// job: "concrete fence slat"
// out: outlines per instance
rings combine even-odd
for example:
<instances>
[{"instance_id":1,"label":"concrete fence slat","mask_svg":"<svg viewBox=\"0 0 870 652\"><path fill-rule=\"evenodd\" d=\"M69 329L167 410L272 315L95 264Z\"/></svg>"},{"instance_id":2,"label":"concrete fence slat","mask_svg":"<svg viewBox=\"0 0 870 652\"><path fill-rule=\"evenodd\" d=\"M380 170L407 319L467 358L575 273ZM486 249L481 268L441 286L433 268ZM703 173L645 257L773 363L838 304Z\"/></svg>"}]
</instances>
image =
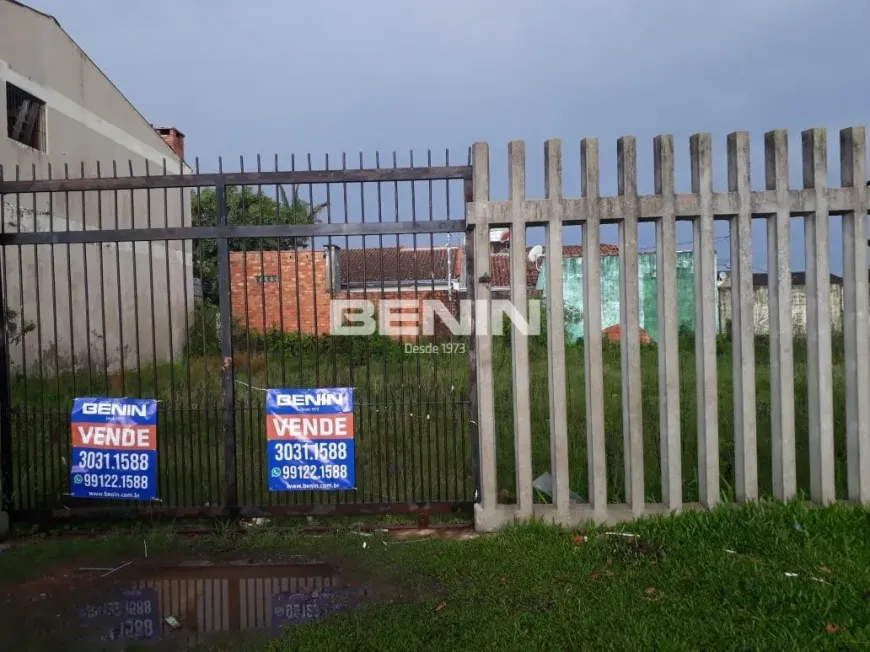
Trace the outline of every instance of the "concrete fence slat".
<instances>
[{"instance_id":1,"label":"concrete fence slat","mask_svg":"<svg viewBox=\"0 0 870 652\"><path fill-rule=\"evenodd\" d=\"M682 482L680 428L678 329L676 262L676 223L673 137L668 134L654 137L654 164L655 192L662 197L663 215L656 223L656 267L658 314L658 383L662 502L671 509L679 509L682 504Z\"/></svg>"},{"instance_id":2,"label":"concrete fence slat","mask_svg":"<svg viewBox=\"0 0 870 652\"><path fill-rule=\"evenodd\" d=\"M737 290L731 292L732 328L732 358L735 458L735 496L740 503L758 499L758 490L755 370L752 257L752 225L750 171L750 141L748 132L733 132L727 140L728 174L729 191L738 195L738 213L730 220L731 274L731 286Z\"/></svg>"},{"instance_id":3,"label":"concrete fence slat","mask_svg":"<svg viewBox=\"0 0 870 652\"><path fill-rule=\"evenodd\" d=\"M806 318L810 469L810 498L821 503L829 503L835 499L832 371L830 290L829 239L829 218L827 210L827 148L825 129L810 129L802 132L803 185L805 189L814 189L816 197L816 211L805 217L804 225L806 272Z\"/></svg>"},{"instance_id":4,"label":"concrete fence slat","mask_svg":"<svg viewBox=\"0 0 870 652\"><path fill-rule=\"evenodd\" d=\"M618 194L622 198L623 218L619 225L620 291L620 331L624 453L626 503L634 514L642 512L644 505L644 483L640 357L638 261L638 212L636 144L634 137L627 136L617 139L618 180Z\"/></svg>"},{"instance_id":5,"label":"concrete fence slat","mask_svg":"<svg viewBox=\"0 0 870 652\"><path fill-rule=\"evenodd\" d=\"M600 189L599 144L596 138L585 138L581 143L581 188L588 207L587 218L582 227L583 254L583 303L586 424L587 432L587 454L589 502L593 512L603 518L607 511L607 477L605 443L603 368L602 336L601 332L600 221L599 203Z\"/></svg>"},{"instance_id":6,"label":"concrete fence slat","mask_svg":"<svg viewBox=\"0 0 870 652\"><path fill-rule=\"evenodd\" d=\"M791 297L789 183L788 168L788 139L786 130L776 130L765 133L765 172L767 189L777 193L777 210L767 218L768 240L768 268L770 313L771 423L772 436L773 492L777 499L790 500L796 494L796 468L794 426L794 375Z\"/></svg>"},{"instance_id":7,"label":"concrete fence slat","mask_svg":"<svg viewBox=\"0 0 870 652\"><path fill-rule=\"evenodd\" d=\"M868 323L867 218L862 209L867 203L866 133L863 127L852 127L840 131L841 187L850 189L853 210L843 216L844 306L847 469L849 499L863 503L870 502L870 383L870 337Z\"/></svg>"},{"instance_id":8,"label":"concrete fence slat","mask_svg":"<svg viewBox=\"0 0 870 652\"><path fill-rule=\"evenodd\" d=\"M561 141L557 139L546 140L544 151L545 159L545 196L553 205L549 215L550 219L546 226L547 284L547 340L548 356L551 473L553 477L553 505L555 509L555 521L568 525L570 516L569 466L568 449L564 317L563 284L563 244L561 214L558 208L562 195Z\"/></svg>"},{"instance_id":9,"label":"concrete fence slat","mask_svg":"<svg viewBox=\"0 0 870 652\"><path fill-rule=\"evenodd\" d=\"M699 495L701 503L709 507L718 503L719 495L718 414L715 319L714 314L715 262L713 226L712 146L710 133L694 134L690 140L690 149L692 180L692 192L698 195L700 203L698 218L693 221L694 237L696 329L695 344L698 456Z\"/></svg>"},{"instance_id":10,"label":"concrete fence slat","mask_svg":"<svg viewBox=\"0 0 870 652\"><path fill-rule=\"evenodd\" d=\"M533 512L531 420L528 339L514 322L511 342L512 364L516 480L517 516L521 518L530 518ZM520 317L528 323L529 311L526 280L526 223L522 209L518 206L511 225L510 273L511 299ZM508 146L510 200L519 204L525 200L525 145L523 141L511 141Z\"/></svg>"}]
</instances>

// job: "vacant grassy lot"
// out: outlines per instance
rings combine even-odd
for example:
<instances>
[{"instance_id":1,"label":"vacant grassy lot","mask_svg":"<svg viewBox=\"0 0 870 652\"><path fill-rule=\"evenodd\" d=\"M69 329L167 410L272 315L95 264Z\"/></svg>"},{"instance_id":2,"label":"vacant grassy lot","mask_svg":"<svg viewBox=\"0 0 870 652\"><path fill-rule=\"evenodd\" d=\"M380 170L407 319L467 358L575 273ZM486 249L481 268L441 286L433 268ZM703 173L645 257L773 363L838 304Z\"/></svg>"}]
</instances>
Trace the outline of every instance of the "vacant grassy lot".
<instances>
[{"instance_id":1,"label":"vacant grassy lot","mask_svg":"<svg viewBox=\"0 0 870 652\"><path fill-rule=\"evenodd\" d=\"M406 354L402 345L386 338L306 338L278 334L262 337L247 333L236 337L235 378L235 440L240 500L244 505L350 501L369 502L444 500L468 501L473 494L467 356L459 347L436 354ZM24 507L59 503L67 490L68 412L74 396L93 395L157 397L160 401L160 488L164 506L220 504L224 493L221 375L221 362L211 343L189 349L172 364L142 362L141 367L120 373L97 368L69 371L69 367L36 369L13 379L13 427L17 505ZM269 494L265 487L263 387L353 386L356 391L357 491L340 494ZM494 359L499 487L503 500L513 500L514 472L510 339L495 338ZM604 349L605 415L609 498L618 502L624 497L620 346L607 343ZM585 498L587 483L583 348L581 343L566 346L571 489ZM694 343L690 334L680 340L680 406L685 500L697 499L697 445ZM642 346L644 467L647 500L660 501L658 380L656 346ZM549 471L549 442L547 357L545 337L536 337L530 344L534 474ZM733 401L730 339L722 336L718 343L718 403L722 492L730 498L734 476ZM771 494L770 373L767 339L756 339L756 364L759 479L762 496ZM795 339L795 393L798 488L809 490L806 345ZM834 422L838 495L845 496L845 419L842 339L834 336Z\"/></svg>"},{"instance_id":2,"label":"vacant grassy lot","mask_svg":"<svg viewBox=\"0 0 870 652\"><path fill-rule=\"evenodd\" d=\"M319 622L290 628L272 641L203 643L202 650L550 650L793 650L866 649L870 642L870 549L864 544L870 534L870 515L866 510L836 506L823 509L762 503L743 508L729 507L625 524L617 530L637 536L612 535L607 528L589 528L581 534L532 524L470 541L432 540L396 543L377 534L367 538L348 532L319 538L301 537L294 531L271 526L243 535L227 529L195 540L178 538L171 530L139 530L89 540L43 539L24 541L0 556L0 588L15 591L10 585L60 567L109 566L140 557L144 538L152 555L199 556L229 555L244 558L316 554L362 572L366 582L397 587L405 599L391 602L371 601L356 611L346 611ZM58 599L52 586L38 583L36 591L49 591L48 600ZM7 605L0 612L15 618L15 606Z\"/></svg>"}]
</instances>

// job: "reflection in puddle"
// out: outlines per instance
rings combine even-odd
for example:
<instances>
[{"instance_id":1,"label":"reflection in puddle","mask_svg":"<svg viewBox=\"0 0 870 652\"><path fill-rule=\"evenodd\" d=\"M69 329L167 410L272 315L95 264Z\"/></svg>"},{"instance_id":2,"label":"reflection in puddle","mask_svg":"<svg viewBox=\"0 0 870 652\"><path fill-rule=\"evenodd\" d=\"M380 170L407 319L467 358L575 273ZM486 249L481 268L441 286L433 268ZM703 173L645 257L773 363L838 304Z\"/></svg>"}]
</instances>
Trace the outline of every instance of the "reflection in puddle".
<instances>
[{"instance_id":1,"label":"reflection in puddle","mask_svg":"<svg viewBox=\"0 0 870 652\"><path fill-rule=\"evenodd\" d=\"M278 566L246 565L188 565L149 573L146 579L133 581L129 588L114 591L95 602L82 605L77 610L79 623L88 631L89 640L139 642L153 641L172 636L196 643L211 634L274 629L306 623L354 606L369 593L364 589L349 588L340 583L330 567L324 564ZM166 618L175 619L176 623L169 624Z\"/></svg>"},{"instance_id":2,"label":"reflection in puddle","mask_svg":"<svg viewBox=\"0 0 870 652\"><path fill-rule=\"evenodd\" d=\"M88 604L78 609L78 620L87 630L99 633L100 641L144 641L156 638L160 630L159 603L158 592L153 589L130 589L118 591L115 595L108 595L102 603Z\"/></svg>"}]
</instances>

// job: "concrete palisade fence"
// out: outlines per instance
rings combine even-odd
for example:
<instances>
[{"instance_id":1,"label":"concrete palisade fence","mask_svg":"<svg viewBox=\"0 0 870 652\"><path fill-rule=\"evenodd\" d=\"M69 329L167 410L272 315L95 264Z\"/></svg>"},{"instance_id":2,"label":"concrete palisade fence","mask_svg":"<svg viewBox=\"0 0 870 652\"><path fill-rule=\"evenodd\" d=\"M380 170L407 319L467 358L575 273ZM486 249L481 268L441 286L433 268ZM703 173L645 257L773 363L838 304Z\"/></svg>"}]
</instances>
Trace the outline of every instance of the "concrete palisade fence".
<instances>
[{"instance_id":1,"label":"concrete palisade fence","mask_svg":"<svg viewBox=\"0 0 870 652\"><path fill-rule=\"evenodd\" d=\"M516 502L501 504L498 497L491 329L478 324L474 365L477 381L480 493L475 513L477 530L493 531L516 519L539 518L564 525L620 520L683 509L682 485L676 279L676 221L691 220L694 231L696 331L695 340L699 505L712 508L720 499L717 384L716 362L714 220L729 220L731 233L735 483L734 494L739 503L759 498L756 414L752 265L752 217L766 219L770 314L771 431L774 497L787 501L796 495L795 409L791 290L790 217L804 217L806 252L810 499L821 504L835 499L829 248L829 215L841 215L843 236L847 478L849 501L870 503L870 337L868 316L866 136L863 126L840 131L840 187L828 187L826 131L813 128L802 133L803 189L789 188L787 132L780 130L765 133L765 191L750 190L750 134L738 131L727 136L728 192L714 192L710 134L691 136L691 193L675 193L673 137L665 134L654 139L655 194L638 196L635 138L618 139L618 196L605 198L599 195L599 144L590 137L581 142L581 198L562 196L561 141L545 142L545 199L526 200L524 142L509 143L509 200L490 201L489 145L477 142L472 148L473 196L467 207L469 249L474 253L475 278L468 281L476 299L489 299L489 228L511 228L511 296L519 311L526 310L526 227L542 225L546 228L550 466L553 482L552 504L533 502L528 340L514 328L512 346ZM588 503L570 502L562 272L563 226L581 225L583 243L584 341ZM607 503L599 262L600 228L603 223L619 224L621 373L626 501L619 505ZM658 310L658 385L662 504L644 502L638 288L638 221L655 221Z\"/></svg>"}]
</instances>

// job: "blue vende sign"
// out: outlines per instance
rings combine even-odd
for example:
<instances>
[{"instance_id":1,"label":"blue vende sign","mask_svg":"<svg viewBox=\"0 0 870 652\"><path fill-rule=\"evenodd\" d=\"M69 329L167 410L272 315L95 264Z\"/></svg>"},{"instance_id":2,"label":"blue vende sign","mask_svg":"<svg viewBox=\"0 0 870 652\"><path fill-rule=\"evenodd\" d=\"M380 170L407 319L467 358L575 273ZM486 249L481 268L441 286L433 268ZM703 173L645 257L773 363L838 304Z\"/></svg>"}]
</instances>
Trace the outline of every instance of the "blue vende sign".
<instances>
[{"instance_id":1,"label":"blue vende sign","mask_svg":"<svg viewBox=\"0 0 870 652\"><path fill-rule=\"evenodd\" d=\"M266 401L267 460L268 486L270 491L332 490L351 490L355 488L354 469L353 388L319 388L315 389L268 389Z\"/></svg>"},{"instance_id":2,"label":"blue vende sign","mask_svg":"<svg viewBox=\"0 0 870 652\"><path fill-rule=\"evenodd\" d=\"M78 398L74 401L71 418L71 440L72 456L70 472L70 495L79 498L150 500L156 497L157 435L157 402L153 399Z\"/></svg>"}]
</instances>

